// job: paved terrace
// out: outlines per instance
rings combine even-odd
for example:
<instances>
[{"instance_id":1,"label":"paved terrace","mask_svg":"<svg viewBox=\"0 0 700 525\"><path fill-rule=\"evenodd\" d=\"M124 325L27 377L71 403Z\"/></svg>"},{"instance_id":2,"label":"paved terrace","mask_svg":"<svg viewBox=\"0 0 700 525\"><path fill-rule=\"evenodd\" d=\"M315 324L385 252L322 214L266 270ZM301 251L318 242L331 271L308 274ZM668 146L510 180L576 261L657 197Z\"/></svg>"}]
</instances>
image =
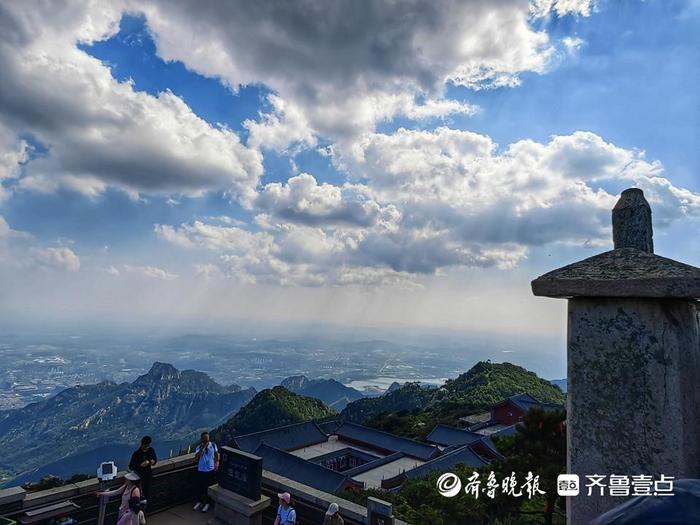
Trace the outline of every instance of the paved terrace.
<instances>
[{"instance_id":1,"label":"paved terrace","mask_svg":"<svg viewBox=\"0 0 700 525\"><path fill-rule=\"evenodd\" d=\"M194 478L195 470L194 453L161 461L154 469L154 475L148 520L149 525L203 525L214 515L211 511L206 514L193 512L192 508L195 491ZM98 501L95 494L100 486L95 478L86 481L38 492L28 493L18 486L0 491L0 517L16 519L29 510L35 510L70 501L80 507L69 515L78 520L78 525L97 525ZM276 501L276 493L288 491L294 500L300 525L317 525L323 522L323 514L331 502L337 502L346 525L367 525L367 508L267 471L263 471L262 492ZM117 498L108 505L105 523L110 525L116 522ZM263 516L263 525L269 525L273 523L277 507L272 504ZM123 483L124 471L109 486L116 487ZM408 525L398 519L395 525Z\"/></svg>"},{"instance_id":2,"label":"paved terrace","mask_svg":"<svg viewBox=\"0 0 700 525\"><path fill-rule=\"evenodd\" d=\"M213 514L211 511L208 513L195 512L192 508L192 504L184 504L148 517L147 522L150 525L206 525L207 520L211 518Z\"/></svg>"}]
</instances>

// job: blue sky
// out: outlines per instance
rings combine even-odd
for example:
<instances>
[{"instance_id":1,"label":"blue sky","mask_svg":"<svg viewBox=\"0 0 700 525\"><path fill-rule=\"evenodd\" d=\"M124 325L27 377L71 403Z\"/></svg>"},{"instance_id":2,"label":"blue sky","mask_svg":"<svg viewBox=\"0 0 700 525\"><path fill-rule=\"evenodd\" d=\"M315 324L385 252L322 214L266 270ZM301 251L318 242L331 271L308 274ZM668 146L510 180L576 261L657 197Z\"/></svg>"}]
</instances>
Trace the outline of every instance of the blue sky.
<instances>
[{"instance_id":1,"label":"blue sky","mask_svg":"<svg viewBox=\"0 0 700 525\"><path fill-rule=\"evenodd\" d=\"M2 12L0 60L6 79L0 87L0 236L3 283L0 311L18 322L76 322L89 318L160 323L166 318L183 326L215 326L237 319L331 322L346 325L411 326L561 335L562 305L529 297L529 280L550 268L610 248L609 210L622 188L642 186L654 208L658 251L700 265L697 229L700 216L700 154L697 149L700 120L700 7L696 1L605 1L484 3L415 0L393 13L390 4L358 2L348 13L341 4L302 2L272 14L268 4L213 3L206 11L187 2L60 6L13 5Z\"/></svg>"}]
</instances>

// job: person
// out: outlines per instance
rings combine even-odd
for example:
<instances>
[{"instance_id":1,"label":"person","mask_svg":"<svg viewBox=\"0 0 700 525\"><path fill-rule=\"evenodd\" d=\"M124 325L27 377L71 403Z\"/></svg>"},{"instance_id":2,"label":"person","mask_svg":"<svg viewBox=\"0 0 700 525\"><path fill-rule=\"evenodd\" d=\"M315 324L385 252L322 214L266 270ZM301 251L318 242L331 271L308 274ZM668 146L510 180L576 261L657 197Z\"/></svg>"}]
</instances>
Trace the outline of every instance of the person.
<instances>
[{"instance_id":1,"label":"person","mask_svg":"<svg viewBox=\"0 0 700 525\"><path fill-rule=\"evenodd\" d=\"M128 510L118 519L117 525L145 525L146 521L142 506L141 499L136 497L132 497L129 499Z\"/></svg>"},{"instance_id":2,"label":"person","mask_svg":"<svg viewBox=\"0 0 700 525\"><path fill-rule=\"evenodd\" d=\"M323 525L344 525L344 521L339 512L339 506L336 502L332 502L329 506L328 510L326 511Z\"/></svg>"},{"instance_id":3,"label":"person","mask_svg":"<svg viewBox=\"0 0 700 525\"><path fill-rule=\"evenodd\" d=\"M135 472L128 472L125 477L125 483L120 487L114 490L97 492L97 497L105 497L109 498L117 495L121 495L121 503L118 512L118 518L120 519L129 512L129 503L132 498L140 502L141 498L141 492L139 486L140 478Z\"/></svg>"},{"instance_id":4,"label":"person","mask_svg":"<svg viewBox=\"0 0 700 525\"><path fill-rule=\"evenodd\" d=\"M287 492L284 493L278 493L278 499L279 503L277 512L277 516L273 525L297 525L296 513L295 509L291 505L291 495Z\"/></svg>"},{"instance_id":5,"label":"person","mask_svg":"<svg viewBox=\"0 0 700 525\"><path fill-rule=\"evenodd\" d=\"M150 491L152 476L152 467L156 465L157 459L155 450L151 447L152 439L150 436L144 436L141 440L141 445L132 455L129 464L129 469L137 473L142 481L140 485L142 500L148 499Z\"/></svg>"},{"instance_id":6,"label":"person","mask_svg":"<svg viewBox=\"0 0 700 525\"><path fill-rule=\"evenodd\" d=\"M195 459L197 462L197 485L199 489L199 498L197 502L194 506L195 511L201 508L202 512L208 512L210 505L210 499L208 493L208 487L215 483L216 472L218 472L220 455L216 444L210 441L210 436L208 432L202 432L199 444L195 451Z\"/></svg>"}]
</instances>

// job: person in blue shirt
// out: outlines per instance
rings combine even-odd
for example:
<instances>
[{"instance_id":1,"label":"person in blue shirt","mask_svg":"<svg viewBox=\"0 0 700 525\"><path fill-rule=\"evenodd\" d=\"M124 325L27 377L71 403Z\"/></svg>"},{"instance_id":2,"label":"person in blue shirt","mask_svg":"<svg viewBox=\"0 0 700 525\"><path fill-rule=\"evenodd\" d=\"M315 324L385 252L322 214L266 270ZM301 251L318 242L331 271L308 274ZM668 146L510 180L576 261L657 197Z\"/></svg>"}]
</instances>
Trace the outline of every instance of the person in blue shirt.
<instances>
[{"instance_id":1,"label":"person in blue shirt","mask_svg":"<svg viewBox=\"0 0 700 525\"><path fill-rule=\"evenodd\" d=\"M277 514L274 525L296 525L297 521L295 509L291 505L291 495L287 492L278 494L279 504Z\"/></svg>"},{"instance_id":2,"label":"person in blue shirt","mask_svg":"<svg viewBox=\"0 0 700 525\"><path fill-rule=\"evenodd\" d=\"M194 507L195 512L201 508L202 512L208 512L210 505L210 499L208 493L208 488L216 482L216 474L218 470L220 456L217 445L210 441L210 437L208 432L203 432L200 439L200 443L195 451L195 459L197 462L197 485L199 489L199 498Z\"/></svg>"}]
</instances>

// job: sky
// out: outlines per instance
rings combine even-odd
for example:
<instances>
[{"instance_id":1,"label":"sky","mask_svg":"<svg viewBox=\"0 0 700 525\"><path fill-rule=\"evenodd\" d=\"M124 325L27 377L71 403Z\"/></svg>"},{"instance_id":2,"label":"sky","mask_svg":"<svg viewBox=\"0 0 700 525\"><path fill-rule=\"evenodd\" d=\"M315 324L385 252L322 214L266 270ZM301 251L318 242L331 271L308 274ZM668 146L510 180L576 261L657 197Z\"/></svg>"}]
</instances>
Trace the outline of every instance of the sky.
<instances>
[{"instance_id":1,"label":"sky","mask_svg":"<svg viewBox=\"0 0 700 525\"><path fill-rule=\"evenodd\" d=\"M112 2L13 2L0 4L0 314L5 329L90 326L216 331L237 326L313 324L404 330L454 330L514 335L562 337L566 323L564 301L532 297L529 281L546 271L611 248L610 210L626 187L642 187L653 209L656 253L700 266L700 3L696 0L406 0L206 2L121 0Z\"/></svg>"}]
</instances>

